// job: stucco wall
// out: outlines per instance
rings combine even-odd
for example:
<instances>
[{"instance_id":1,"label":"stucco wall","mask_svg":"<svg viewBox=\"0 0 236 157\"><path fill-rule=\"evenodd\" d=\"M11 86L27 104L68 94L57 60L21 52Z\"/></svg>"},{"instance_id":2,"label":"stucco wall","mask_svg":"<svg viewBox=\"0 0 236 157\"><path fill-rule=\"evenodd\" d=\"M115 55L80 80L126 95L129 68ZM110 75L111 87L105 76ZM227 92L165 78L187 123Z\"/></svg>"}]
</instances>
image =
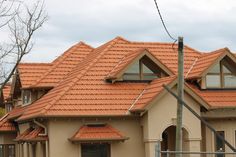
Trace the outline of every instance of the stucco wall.
<instances>
[{"instance_id":1,"label":"stucco wall","mask_svg":"<svg viewBox=\"0 0 236 157\"><path fill-rule=\"evenodd\" d=\"M232 120L226 119L228 120L212 120L208 122L218 131L224 131L225 133L225 138L228 142L234 146L236 146L235 140L236 140L235 134L236 128L236 120ZM215 137L213 133L207 128L206 129L206 150L209 151L216 151L215 148ZM225 147L225 151L228 152L232 152L226 145Z\"/></svg>"},{"instance_id":2,"label":"stucco wall","mask_svg":"<svg viewBox=\"0 0 236 157\"><path fill-rule=\"evenodd\" d=\"M152 103L151 106L148 111L143 117L142 122L142 124L144 128L144 136L146 151L146 157L154 157L155 155L155 147L156 143L158 140L162 141L162 134L164 130L170 126L175 125L176 123L177 102L175 98L169 94L167 93L160 99ZM200 151L201 131L201 124L199 120L189 111L185 108L184 107L183 116L183 127L185 128L188 133L188 138L184 139L184 143L189 145L184 148L188 148L192 151ZM200 105L189 95L185 93L185 102L187 102L193 110L200 114ZM174 87L173 90L176 91L176 87Z\"/></svg>"},{"instance_id":3,"label":"stucco wall","mask_svg":"<svg viewBox=\"0 0 236 157\"><path fill-rule=\"evenodd\" d=\"M82 125L86 123L97 122L102 122L107 123L111 125L115 128L122 132L126 136L130 138L124 142L112 143L111 146L111 157L144 157L144 145L142 137L142 133L139 121L138 119L123 119L125 118L119 119L115 118L115 119L111 118L110 120L104 120L106 119L101 120L97 119L97 120L88 120L84 119L82 120L77 119L69 120L53 120L49 121L49 146L50 152L49 150L50 157L63 157L67 156L74 157L81 157L80 144L74 144L69 141L68 138L72 137L75 133Z\"/></svg>"}]
</instances>

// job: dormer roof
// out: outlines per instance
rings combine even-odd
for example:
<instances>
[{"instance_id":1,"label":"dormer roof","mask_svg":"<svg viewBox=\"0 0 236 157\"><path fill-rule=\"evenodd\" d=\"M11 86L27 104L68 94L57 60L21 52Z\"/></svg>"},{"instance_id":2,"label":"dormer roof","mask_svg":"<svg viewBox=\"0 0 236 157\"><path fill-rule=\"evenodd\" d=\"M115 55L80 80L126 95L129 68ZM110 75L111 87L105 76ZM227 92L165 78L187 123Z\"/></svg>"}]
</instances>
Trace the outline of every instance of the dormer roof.
<instances>
[{"instance_id":1,"label":"dormer roof","mask_svg":"<svg viewBox=\"0 0 236 157\"><path fill-rule=\"evenodd\" d=\"M140 48L142 49L138 49L126 55L121 59L120 60L109 73L106 77L105 79L116 79L120 77L128 68L129 67L137 61L141 59L142 57L146 56L152 61L166 73L169 75L169 76L175 74L170 69L159 60L146 48Z\"/></svg>"},{"instance_id":2,"label":"dormer roof","mask_svg":"<svg viewBox=\"0 0 236 157\"><path fill-rule=\"evenodd\" d=\"M199 78L207 74L212 67L226 56L227 56L236 63L236 58L234 54L232 54L228 48L224 48L208 53L204 53L196 59L190 71L187 75L186 78L188 79Z\"/></svg>"}]
</instances>

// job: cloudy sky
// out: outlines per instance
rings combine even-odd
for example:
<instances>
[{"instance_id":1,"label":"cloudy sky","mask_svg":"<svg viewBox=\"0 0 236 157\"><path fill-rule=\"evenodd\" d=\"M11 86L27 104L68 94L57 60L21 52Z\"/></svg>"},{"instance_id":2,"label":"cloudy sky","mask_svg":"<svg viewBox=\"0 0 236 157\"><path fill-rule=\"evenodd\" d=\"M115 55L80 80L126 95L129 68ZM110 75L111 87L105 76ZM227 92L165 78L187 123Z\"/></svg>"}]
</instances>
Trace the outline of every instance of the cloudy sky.
<instances>
[{"instance_id":1,"label":"cloudy sky","mask_svg":"<svg viewBox=\"0 0 236 157\"><path fill-rule=\"evenodd\" d=\"M65 0L45 0L45 6L49 16L49 20L45 24L43 28L38 32L34 38L35 44L33 51L29 55L24 58L24 61L31 62L48 62L54 59L75 43L83 41L95 47L116 37L121 36L129 40L140 41L172 42L165 33L156 10L153 0ZM223 47L229 47L231 51L236 52L236 0L157 0L164 19L169 30L174 37L183 36L185 44L201 51L211 51Z\"/></svg>"}]
</instances>

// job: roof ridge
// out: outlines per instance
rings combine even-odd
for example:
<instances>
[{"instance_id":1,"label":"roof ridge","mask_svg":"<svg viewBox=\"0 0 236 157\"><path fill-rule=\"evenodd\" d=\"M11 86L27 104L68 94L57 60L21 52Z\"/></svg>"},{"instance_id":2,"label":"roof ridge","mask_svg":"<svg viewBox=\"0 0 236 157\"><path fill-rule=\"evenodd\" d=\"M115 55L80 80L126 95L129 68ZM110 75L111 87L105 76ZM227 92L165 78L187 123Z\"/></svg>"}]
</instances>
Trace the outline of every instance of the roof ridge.
<instances>
[{"instance_id":1,"label":"roof ridge","mask_svg":"<svg viewBox=\"0 0 236 157\"><path fill-rule=\"evenodd\" d=\"M199 58L198 56L194 61L190 68L189 69L185 76L186 79L189 73L190 73L194 66L197 62Z\"/></svg>"},{"instance_id":2,"label":"roof ridge","mask_svg":"<svg viewBox=\"0 0 236 157\"><path fill-rule=\"evenodd\" d=\"M63 91L59 93L57 99L52 100L54 101L49 102L49 104L45 106L43 110L42 109L41 113L46 113L48 109L50 109L53 105L56 102L69 90L73 87L74 83L76 83L80 78L84 76L84 75L92 66L93 65L98 61L98 59L102 57L105 53L106 52L116 44L120 39L121 38L116 38L111 41L110 45L108 45L103 51L99 53L97 57L93 59L89 65L88 64L84 70L83 68L83 72L78 75L70 82L69 83L68 87L63 90ZM67 75L69 76L74 73L77 69L77 67L81 64L79 64ZM58 85L59 86L63 81ZM96 49L95 50L96 52Z\"/></svg>"},{"instance_id":3,"label":"roof ridge","mask_svg":"<svg viewBox=\"0 0 236 157\"><path fill-rule=\"evenodd\" d=\"M78 44L74 45L67 50L61 55L63 56L58 57L58 59L56 63L53 62L57 60L55 60L51 63L53 63L53 66L50 68L37 80L35 82L32 86L35 86L41 82L45 77L46 76L51 72L63 61L69 56L72 49L78 46L79 47L84 45L84 43L80 42Z\"/></svg>"}]
</instances>

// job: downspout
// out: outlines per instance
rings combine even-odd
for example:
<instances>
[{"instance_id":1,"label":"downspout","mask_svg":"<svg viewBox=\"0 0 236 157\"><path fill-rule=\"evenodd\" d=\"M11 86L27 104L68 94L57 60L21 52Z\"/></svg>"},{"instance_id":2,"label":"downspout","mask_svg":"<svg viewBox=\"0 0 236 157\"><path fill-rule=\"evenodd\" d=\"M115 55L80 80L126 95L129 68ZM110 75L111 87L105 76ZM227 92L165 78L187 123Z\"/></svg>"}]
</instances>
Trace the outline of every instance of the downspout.
<instances>
[{"instance_id":1,"label":"downspout","mask_svg":"<svg viewBox=\"0 0 236 157\"><path fill-rule=\"evenodd\" d=\"M46 126L39 122L34 119L33 122L39 126L43 128L44 128L44 133L38 134L41 136L47 136L48 135L48 131L46 127ZM45 143L46 151L46 157L49 157L49 152L48 141L47 139Z\"/></svg>"}]
</instances>

